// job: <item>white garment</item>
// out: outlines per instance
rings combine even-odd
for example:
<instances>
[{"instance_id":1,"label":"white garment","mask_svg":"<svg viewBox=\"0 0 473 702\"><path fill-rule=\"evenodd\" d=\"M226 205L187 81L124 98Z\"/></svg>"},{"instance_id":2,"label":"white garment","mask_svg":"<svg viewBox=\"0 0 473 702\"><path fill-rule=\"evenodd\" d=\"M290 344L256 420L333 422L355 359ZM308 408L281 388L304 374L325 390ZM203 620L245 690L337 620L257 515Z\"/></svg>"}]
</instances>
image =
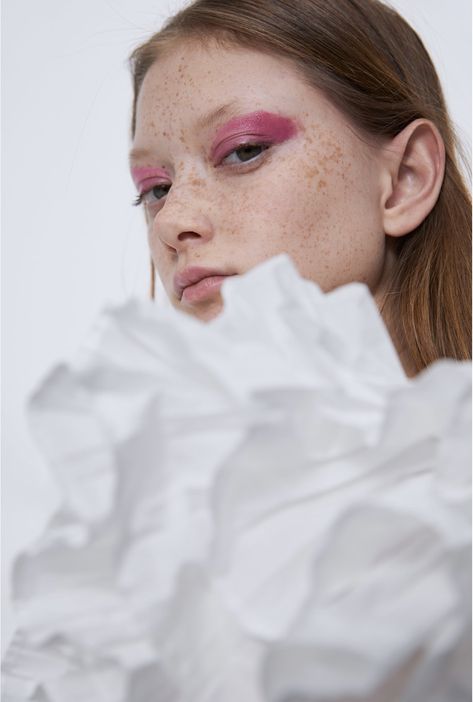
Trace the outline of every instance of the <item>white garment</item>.
<instances>
[{"instance_id":1,"label":"white garment","mask_svg":"<svg viewBox=\"0 0 473 702\"><path fill-rule=\"evenodd\" d=\"M288 257L279 256L223 283L224 311L209 324L169 309L137 301L104 312L93 335L73 365L55 368L33 399L30 409L31 426L62 490L62 504L40 540L19 557L13 574L20 628L4 660L4 702L31 700L53 702L336 702L461 702L471 699L470 621L471 527L470 437L471 417L471 364L440 360L411 381L406 378L374 302L365 286L353 283L327 294L300 277Z\"/></svg>"}]
</instances>

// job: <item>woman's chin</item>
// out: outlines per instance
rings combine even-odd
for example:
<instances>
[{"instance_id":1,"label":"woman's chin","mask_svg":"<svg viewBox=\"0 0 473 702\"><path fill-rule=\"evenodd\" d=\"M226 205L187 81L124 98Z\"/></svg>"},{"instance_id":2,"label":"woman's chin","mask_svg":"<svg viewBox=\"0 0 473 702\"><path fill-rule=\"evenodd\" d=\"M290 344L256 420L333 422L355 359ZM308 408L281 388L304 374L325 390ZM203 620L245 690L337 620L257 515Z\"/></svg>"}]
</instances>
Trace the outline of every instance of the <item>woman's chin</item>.
<instances>
[{"instance_id":1,"label":"woman's chin","mask_svg":"<svg viewBox=\"0 0 473 702\"><path fill-rule=\"evenodd\" d=\"M180 305L178 309L205 322L211 321L219 315L223 309L223 301L220 295L212 301L208 301L206 304L192 305Z\"/></svg>"}]
</instances>

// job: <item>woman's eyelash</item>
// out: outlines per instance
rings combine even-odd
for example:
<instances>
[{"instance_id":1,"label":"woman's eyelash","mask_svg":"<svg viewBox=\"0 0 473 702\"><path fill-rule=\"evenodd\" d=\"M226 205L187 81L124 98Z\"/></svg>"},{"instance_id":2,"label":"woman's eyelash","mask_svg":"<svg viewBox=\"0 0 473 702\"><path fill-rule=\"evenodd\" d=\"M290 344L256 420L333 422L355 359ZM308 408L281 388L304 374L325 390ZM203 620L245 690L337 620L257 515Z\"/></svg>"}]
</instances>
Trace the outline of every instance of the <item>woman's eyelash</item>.
<instances>
[{"instance_id":1,"label":"woman's eyelash","mask_svg":"<svg viewBox=\"0 0 473 702\"><path fill-rule=\"evenodd\" d=\"M137 195L135 199L132 203L133 206L138 206L142 204L145 198L149 192L151 192L154 188L171 187L170 185L156 185L151 188ZM158 200L160 199L162 198L158 198Z\"/></svg>"},{"instance_id":2,"label":"woman's eyelash","mask_svg":"<svg viewBox=\"0 0 473 702\"><path fill-rule=\"evenodd\" d=\"M221 159L221 164L232 155L240 151L262 148L262 151L246 161L242 161L235 165L245 165L245 163L251 163L264 153L271 145L267 143L246 143L239 146L231 151ZM150 187L150 189L139 194L138 194L132 204L134 206L138 206L142 204L146 195L154 189ZM168 187L165 185L157 185L156 187Z\"/></svg>"}]
</instances>

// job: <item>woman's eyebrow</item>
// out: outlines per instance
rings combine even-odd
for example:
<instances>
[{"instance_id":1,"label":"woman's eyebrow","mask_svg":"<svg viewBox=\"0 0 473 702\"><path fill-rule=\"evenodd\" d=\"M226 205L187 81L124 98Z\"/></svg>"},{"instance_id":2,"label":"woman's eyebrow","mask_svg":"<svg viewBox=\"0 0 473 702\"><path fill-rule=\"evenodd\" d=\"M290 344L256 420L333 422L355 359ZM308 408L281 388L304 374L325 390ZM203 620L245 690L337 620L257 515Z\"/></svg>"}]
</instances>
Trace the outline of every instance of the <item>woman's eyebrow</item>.
<instances>
[{"instance_id":1,"label":"woman's eyebrow","mask_svg":"<svg viewBox=\"0 0 473 702\"><path fill-rule=\"evenodd\" d=\"M129 153L129 161L132 166L133 162L138 161L142 158L147 157L151 154L151 150L150 149L140 148L133 148Z\"/></svg>"},{"instance_id":2,"label":"woman's eyebrow","mask_svg":"<svg viewBox=\"0 0 473 702\"><path fill-rule=\"evenodd\" d=\"M234 116L238 111L238 101L233 100L213 110L212 110L201 117L196 121L196 128L200 130L214 126L220 119L228 115Z\"/></svg>"}]
</instances>

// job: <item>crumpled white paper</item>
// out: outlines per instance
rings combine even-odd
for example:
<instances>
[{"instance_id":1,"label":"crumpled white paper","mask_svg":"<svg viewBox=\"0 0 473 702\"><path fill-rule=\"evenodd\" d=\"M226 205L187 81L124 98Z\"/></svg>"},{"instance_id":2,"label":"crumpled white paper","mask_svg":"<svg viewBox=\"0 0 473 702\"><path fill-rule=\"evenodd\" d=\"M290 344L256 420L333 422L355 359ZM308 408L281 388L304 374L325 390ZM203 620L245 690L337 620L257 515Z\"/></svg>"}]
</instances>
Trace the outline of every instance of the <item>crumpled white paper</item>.
<instances>
[{"instance_id":1,"label":"crumpled white paper","mask_svg":"<svg viewBox=\"0 0 473 702\"><path fill-rule=\"evenodd\" d=\"M288 257L279 256L223 284L224 312L208 324L172 310L136 301L103 313L90 340L74 363L55 368L32 399L30 409L31 426L61 489L63 502L40 540L16 560L13 586L20 627L3 663L3 702L30 700L45 702L330 702L462 702L470 698L471 500L470 464L471 364L439 361L411 381L406 378L372 298L363 284L351 284L327 294L300 277Z\"/></svg>"}]
</instances>

